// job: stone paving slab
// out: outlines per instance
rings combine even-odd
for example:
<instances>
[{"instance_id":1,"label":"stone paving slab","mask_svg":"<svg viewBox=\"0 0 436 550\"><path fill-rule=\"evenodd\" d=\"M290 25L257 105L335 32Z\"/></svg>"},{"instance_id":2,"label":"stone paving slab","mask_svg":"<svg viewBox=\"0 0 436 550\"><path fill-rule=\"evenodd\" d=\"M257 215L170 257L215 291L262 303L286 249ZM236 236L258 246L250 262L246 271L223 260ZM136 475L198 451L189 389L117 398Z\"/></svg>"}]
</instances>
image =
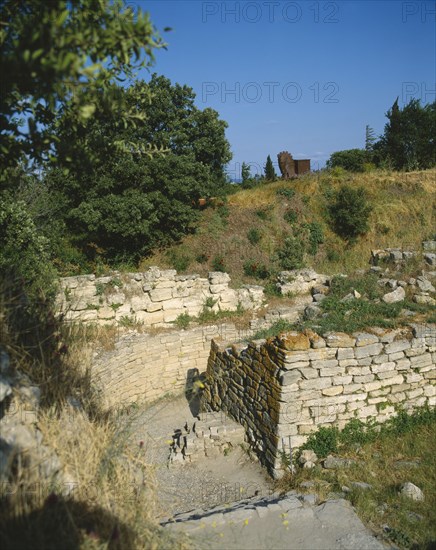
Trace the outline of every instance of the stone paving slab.
<instances>
[{"instance_id":1,"label":"stone paving slab","mask_svg":"<svg viewBox=\"0 0 436 550\"><path fill-rule=\"evenodd\" d=\"M318 505L310 505L302 496L292 491L283 497L256 498L235 503L227 507L220 506L209 510L198 510L178 516L162 523L163 527L187 534L195 545L203 550L298 550L380 550L388 548L372 534L363 524L348 501L342 499L330 500Z\"/></svg>"}]
</instances>

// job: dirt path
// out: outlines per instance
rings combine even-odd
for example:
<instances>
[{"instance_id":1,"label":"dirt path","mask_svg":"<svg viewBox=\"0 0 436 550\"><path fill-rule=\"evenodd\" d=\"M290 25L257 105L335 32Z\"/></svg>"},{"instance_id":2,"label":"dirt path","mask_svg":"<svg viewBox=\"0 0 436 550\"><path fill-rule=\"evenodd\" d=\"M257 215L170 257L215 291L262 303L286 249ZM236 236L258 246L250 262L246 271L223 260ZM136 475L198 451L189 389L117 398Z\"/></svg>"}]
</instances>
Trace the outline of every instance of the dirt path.
<instances>
[{"instance_id":1,"label":"dirt path","mask_svg":"<svg viewBox=\"0 0 436 550\"><path fill-rule=\"evenodd\" d=\"M252 461L244 450L237 443L228 448L225 453L215 451L211 457L199 456L192 462L171 463L169 460L171 443L176 430L182 430L185 425L191 426L195 423L205 425L212 424L229 428L235 424L223 415L217 420L216 415L200 415L200 422L193 415L184 395L159 402L139 413L131 427L132 444L137 445L143 443L146 461L155 467L161 511L160 518L199 508L206 508L231 502L256 495L265 496L272 494L272 482L260 465Z\"/></svg>"}]
</instances>

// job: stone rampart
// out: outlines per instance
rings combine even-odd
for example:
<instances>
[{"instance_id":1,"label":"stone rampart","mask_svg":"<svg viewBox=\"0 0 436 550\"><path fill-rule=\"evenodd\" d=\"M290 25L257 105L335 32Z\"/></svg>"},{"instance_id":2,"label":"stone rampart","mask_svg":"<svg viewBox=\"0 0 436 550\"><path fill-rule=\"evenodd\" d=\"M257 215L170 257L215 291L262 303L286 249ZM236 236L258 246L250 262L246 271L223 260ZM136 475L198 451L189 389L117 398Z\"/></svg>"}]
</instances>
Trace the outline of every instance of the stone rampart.
<instances>
[{"instance_id":1,"label":"stone rampart","mask_svg":"<svg viewBox=\"0 0 436 550\"><path fill-rule=\"evenodd\" d=\"M94 359L91 369L93 382L99 391L105 407L121 407L136 402L150 402L171 393L180 393L188 389L197 375L206 370L212 339L221 338L234 340L250 337L252 330L238 330L233 323L214 325L206 325L185 330L166 332L154 335L134 333L126 335L117 342L114 350L99 353Z\"/></svg>"},{"instance_id":2,"label":"stone rampart","mask_svg":"<svg viewBox=\"0 0 436 550\"><path fill-rule=\"evenodd\" d=\"M141 322L146 326L169 326L181 313L195 317L206 307L214 311L235 311L239 307L246 310L255 310L261 306L264 298L263 287L252 285L245 285L237 290L229 287L230 277L227 273L210 272L207 278L203 278L198 275L177 275L176 270L161 270L156 267L151 267L145 272L117 274L101 277L86 275L62 278L60 282L61 287L57 301L58 311L63 314L67 321L95 322L100 324Z\"/></svg>"},{"instance_id":3,"label":"stone rampart","mask_svg":"<svg viewBox=\"0 0 436 550\"><path fill-rule=\"evenodd\" d=\"M412 325L406 328L388 331L374 328L369 332L350 335L343 333L329 333L323 338L311 331L284 333L275 338L231 345L213 340L209 358L203 404L211 410L222 410L244 426L248 440L261 461L275 478L282 474L283 454L302 445L310 434L323 426L335 425L341 428L353 418L383 422L396 413L399 406L409 410L426 404L435 406L436 352L436 325Z\"/></svg>"}]
</instances>

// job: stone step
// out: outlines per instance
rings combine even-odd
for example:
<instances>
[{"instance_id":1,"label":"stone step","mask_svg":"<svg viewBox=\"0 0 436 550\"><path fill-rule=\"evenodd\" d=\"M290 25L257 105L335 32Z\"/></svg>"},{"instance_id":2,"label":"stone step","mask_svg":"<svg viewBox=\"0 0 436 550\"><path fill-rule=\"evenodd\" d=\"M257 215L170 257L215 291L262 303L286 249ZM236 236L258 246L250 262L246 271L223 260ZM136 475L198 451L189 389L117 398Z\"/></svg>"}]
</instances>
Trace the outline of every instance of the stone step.
<instances>
[{"instance_id":1,"label":"stone step","mask_svg":"<svg viewBox=\"0 0 436 550\"><path fill-rule=\"evenodd\" d=\"M162 522L161 527L188 534L197 548L220 549L224 548L241 549L305 549L309 548L353 550L381 550L386 547L363 524L348 501L342 499L330 500L318 505L316 495L304 495L291 491L282 496L275 494L265 497L255 497L225 505L221 505L207 510L199 509L177 515Z\"/></svg>"},{"instance_id":2,"label":"stone step","mask_svg":"<svg viewBox=\"0 0 436 550\"><path fill-rule=\"evenodd\" d=\"M228 449L244 442L245 436L245 431L243 427L232 420L222 413L207 412L200 415L200 419L186 421L181 428L175 430L170 447L169 463L173 464L183 464L225 453Z\"/></svg>"}]
</instances>

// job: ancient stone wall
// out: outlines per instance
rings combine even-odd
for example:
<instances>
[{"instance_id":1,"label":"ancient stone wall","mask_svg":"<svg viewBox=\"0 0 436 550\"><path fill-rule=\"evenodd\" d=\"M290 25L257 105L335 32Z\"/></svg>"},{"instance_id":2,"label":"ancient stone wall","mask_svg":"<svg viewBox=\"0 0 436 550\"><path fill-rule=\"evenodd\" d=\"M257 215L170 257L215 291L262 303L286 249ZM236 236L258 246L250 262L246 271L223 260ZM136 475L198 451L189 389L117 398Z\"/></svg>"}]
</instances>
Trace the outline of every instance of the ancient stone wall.
<instances>
[{"instance_id":1,"label":"ancient stone wall","mask_svg":"<svg viewBox=\"0 0 436 550\"><path fill-rule=\"evenodd\" d=\"M249 336L253 331L239 331L233 323L201 326L186 330L166 332L154 335L136 333L127 335L116 343L115 349L98 354L91 365L93 382L100 392L104 403L107 407L121 407L136 402L152 401L161 397L168 393L181 393L187 388L198 373L206 370L212 338L221 338L235 340Z\"/></svg>"},{"instance_id":2,"label":"ancient stone wall","mask_svg":"<svg viewBox=\"0 0 436 550\"><path fill-rule=\"evenodd\" d=\"M373 328L370 332L350 335L343 333L329 333L323 338L311 331L300 333L288 332L267 341L262 340L233 345L213 341L208 363L206 388L203 397L204 405L212 410L223 410L245 427L248 440L261 461L275 477L281 475L283 454L303 444L311 433L323 426L335 425L341 428L354 417L365 421L371 418L382 423L395 414L399 406L409 409L427 404L435 406L436 352L436 325L412 325L408 328L388 331Z\"/></svg>"},{"instance_id":3,"label":"ancient stone wall","mask_svg":"<svg viewBox=\"0 0 436 550\"><path fill-rule=\"evenodd\" d=\"M266 315L252 320L247 328L239 329L232 323L225 323L197 326L182 330L168 330L155 334L132 332L126 334L115 343L114 349L107 351L96 351L91 361L91 374L94 385L99 389L104 404L108 407L120 407L136 402L149 402L162 397L168 393L180 393L189 388L198 374L205 373L211 348L211 340L220 338L229 341L245 340L252 337L258 330L267 328L279 320L297 321L304 308L304 301L300 304L290 307L281 307L268 311Z\"/></svg>"},{"instance_id":4,"label":"ancient stone wall","mask_svg":"<svg viewBox=\"0 0 436 550\"><path fill-rule=\"evenodd\" d=\"M114 273L108 276L100 277L93 275L86 275L62 278L60 282L61 286L57 301L58 311L64 315L67 321L93 322L102 324L109 323L126 323L139 322L147 326L167 326L182 314L197 316L205 306L215 311L235 311L239 306L246 310L257 309L263 304L263 287L252 285L246 285L236 290L229 287L230 277L227 273L210 272L207 278L202 278L197 275L177 275L176 270L161 270L156 267L150 267L148 271L141 273Z\"/></svg>"}]
</instances>

